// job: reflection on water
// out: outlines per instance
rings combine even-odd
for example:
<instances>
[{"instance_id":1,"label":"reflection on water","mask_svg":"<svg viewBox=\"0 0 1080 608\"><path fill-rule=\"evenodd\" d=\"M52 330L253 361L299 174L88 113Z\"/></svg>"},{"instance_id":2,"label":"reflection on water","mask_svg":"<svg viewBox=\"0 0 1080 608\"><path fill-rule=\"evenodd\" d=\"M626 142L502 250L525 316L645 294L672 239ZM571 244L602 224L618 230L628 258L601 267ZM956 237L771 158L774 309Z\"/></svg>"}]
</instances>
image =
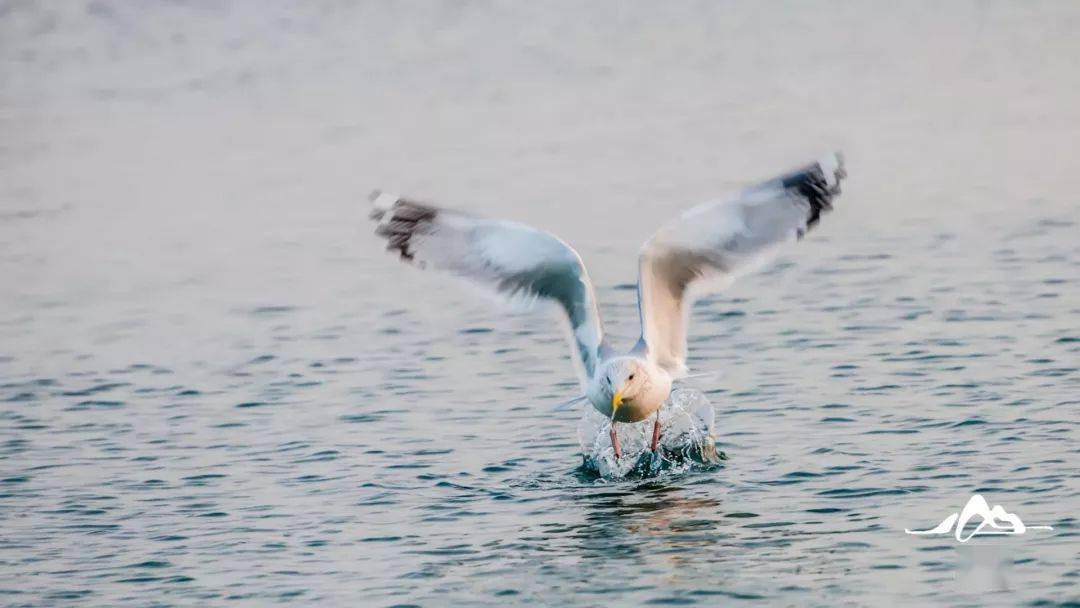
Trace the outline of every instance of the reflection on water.
<instances>
[{"instance_id":1,"label":"reflection on water","mask_svg":"<svg viewBox=\"0 0 1080 608\"><path fill-rule=\"evenodd\" d=\"M724 605L752 599L775 605L1053 605L1076 599L1076 434L1080 349L1080 211L1075 161L1080 7L1070 3L951 4L863 3L591 4L587 7L448 5L433 11L397 4L0 2L0 603L7 605L610 605ZM364 218L366 192L379 186L548 228L578 247L597 285L605 322L617 347L636 339L635 255L646 235L678 209L836 148L847 153L851 184L821 227L779 264L695 308L689 362L716 413L715 437L729 461L653 478L608 481L581 474L576 413L551 414L578 391L561 333L545 312L504 314L433 277L410 273L385 257ZM1054 531L968 542L903 534L951 513L974 492Z\"/></svg>"},{"instance_id":2,"label":"reflection on water","mask_svg":"<svg viewBox=\"0 0 1080 608\"><path fill-rule=\"evenodd\" d=\"M677 561L682 550L714 544L722 532L720 501L709 497L683 497L675 488L658 484L637 486L617 492L592 496L585 502L588 536L595 540L639 546L649 541L649 550L655 550L654 543L659 544L658 554L668 554ZM617 552L601 553L604 558L618 557Z\"/></svg>"}]
</instances>

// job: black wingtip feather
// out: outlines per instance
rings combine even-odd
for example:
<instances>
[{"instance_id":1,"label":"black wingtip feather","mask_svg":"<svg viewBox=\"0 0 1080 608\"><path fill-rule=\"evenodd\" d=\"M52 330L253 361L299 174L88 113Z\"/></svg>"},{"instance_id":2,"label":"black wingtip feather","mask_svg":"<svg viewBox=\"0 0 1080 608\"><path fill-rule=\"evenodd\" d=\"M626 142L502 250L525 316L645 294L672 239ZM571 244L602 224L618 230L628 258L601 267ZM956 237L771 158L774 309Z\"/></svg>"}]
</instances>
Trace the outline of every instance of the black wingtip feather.
<instances>
[{"instance_id":1,"label":"black wingtip feather","mask_svg":"<svg viewBox=\"0 0 1080 608\"><path fill-rule=\"evenodd\" d=\"M371 218L379 222L375 229L375 234L386 239L387 243L386 251L397 251L402 260L408 262L414 262L414 252L411 247L413 237L418 233L422 234L428 225L435 220L438 214L438 209L429 205L404 199L397 199L389 209L376 209L372 211ZM378 199L379 194L377 190L373 195L372 200Z\"/></svg>"},{"instance_id":2,"label":"black wingtip feather","mask_svg":"<svg viewBox=\"0 0 1080 608\"><path fill-rule=\"evenodd\" d=\"M832 210L832 200L841 192L840 183L847 174L844 168L842 156L836 155L838 164L833 173L833 184L827 179L821 163L817 163L781 178L783 188L796 191L808 201L810 208L807 220L807 230L813 228L820 220L821 214Z\"/></svg>"}]
</instances>

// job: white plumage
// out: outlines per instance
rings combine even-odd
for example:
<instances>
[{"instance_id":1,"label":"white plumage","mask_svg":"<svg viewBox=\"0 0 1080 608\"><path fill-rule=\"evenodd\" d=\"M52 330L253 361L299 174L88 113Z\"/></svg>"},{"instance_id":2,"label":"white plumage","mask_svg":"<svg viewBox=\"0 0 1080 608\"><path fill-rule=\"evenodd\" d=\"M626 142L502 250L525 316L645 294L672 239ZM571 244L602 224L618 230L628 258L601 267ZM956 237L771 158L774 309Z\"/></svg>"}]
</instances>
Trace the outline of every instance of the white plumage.
<instances>
[{"instance_id":1,"label":"white plumage","mask_svg":"<svg viewBox=\"0 0 1080 608\"><path fill-rule=\"evenodd\" d=\"M421 267L444 271L486 286L501 295L549 300L559 305L570 323L574 354L581 374L583 396L612 421L639 421L656 412L670 394L672 382L686 374L687 320L695 296L722 288L772 259L778 249L801 238L830 208L845 173L841 156L834 153L805 168L762 183L731 199L707 202L690 209L660 227L640 251L638 287L642 339L627 354L617 355L605 342L594 289L580 257L570 246L551 234L518 223L486 219L381 193L373 195L373 218L379 222L375 232L387 240L387 249L398 252L402 260Z\"/></svg>"}]
</instances>

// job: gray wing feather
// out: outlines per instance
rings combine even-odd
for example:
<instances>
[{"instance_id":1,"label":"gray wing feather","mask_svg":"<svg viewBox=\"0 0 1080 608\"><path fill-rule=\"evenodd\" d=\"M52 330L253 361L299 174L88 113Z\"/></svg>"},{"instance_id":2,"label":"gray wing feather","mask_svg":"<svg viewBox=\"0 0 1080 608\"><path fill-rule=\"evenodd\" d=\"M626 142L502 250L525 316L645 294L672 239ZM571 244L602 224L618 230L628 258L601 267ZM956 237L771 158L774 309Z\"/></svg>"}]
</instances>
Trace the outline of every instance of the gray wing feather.
<instances>
[{"instance_id":1,"label":"gray wing feather","mask_svg":"<svg viewBox=\"0 0 1080 608\"><path fill-rule=\"evenodd\" d=\"M717 290L728 286L737 278L767 263L784 244L798 240L818 222L822 212L830 210L833 197L839 193L839 180L846 176L840 154L834 154L806 168L763 183L746 191L734 200L706 203L689 210L666 224L645 244L639 259L639 307L642 329L642 347L658 365L678 377L686 373L686 347L688 314L694 298L704 290Z\"/></svg>"},{"instance_id":2,"label":"gray wing feather","mask_svg":"<svg viewBox=\"0 0 1080 608\"><path fill-rule=\"evenodd\" d=\"M518 223L483 218L377 192L373 197L372 218L378 221L375 233L387 240L387 249L398 253L402 260L415 266L446 272L485 286L506 298L551 301L559 305L569 321L575 361L584 386L593 373L603 344L603 331L594 289L579 255L568 245L549 233Z\"/></svg>"}]
</instances>

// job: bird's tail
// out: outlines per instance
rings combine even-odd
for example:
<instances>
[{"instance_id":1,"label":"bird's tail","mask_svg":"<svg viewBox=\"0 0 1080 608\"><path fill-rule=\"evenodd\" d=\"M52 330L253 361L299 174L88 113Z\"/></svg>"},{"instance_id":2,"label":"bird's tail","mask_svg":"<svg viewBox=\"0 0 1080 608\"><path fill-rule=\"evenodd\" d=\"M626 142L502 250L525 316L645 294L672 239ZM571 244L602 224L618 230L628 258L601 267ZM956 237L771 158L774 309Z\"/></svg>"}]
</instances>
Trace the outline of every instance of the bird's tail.
<instances>
[{"instance_id":1,"label":"bird's tail","mask_svg":"<svg viewBox=\"0 0 1080 608\"><path fill-rule=\"evenodd\" d=\"M584 394L558 404L552 408L552 412L562 412L572 410L580 404L585 402L587 398Z\"/></svg>"}]
</instances>

